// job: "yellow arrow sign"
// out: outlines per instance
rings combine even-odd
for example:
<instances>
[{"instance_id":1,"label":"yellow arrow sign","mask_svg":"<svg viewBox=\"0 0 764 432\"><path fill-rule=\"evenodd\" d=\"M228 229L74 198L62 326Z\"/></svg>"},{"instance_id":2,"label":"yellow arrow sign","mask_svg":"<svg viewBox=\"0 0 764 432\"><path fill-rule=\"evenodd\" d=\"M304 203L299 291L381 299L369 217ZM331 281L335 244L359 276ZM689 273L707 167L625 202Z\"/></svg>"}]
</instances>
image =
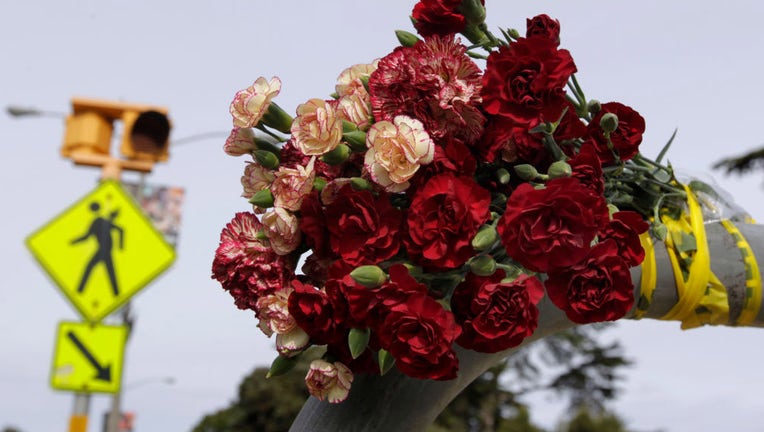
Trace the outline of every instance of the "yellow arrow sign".
<instances>
[{"instance_id":1,"label":"yellow arrow sign","mask_svg":"<svg viewBox=\"0 0 764 432\"><path fill-rule=\"evenodd\" d=\"M72 322L60 322L58 329L51 376L51 386L55 389L89 393L94 392L114 393L120 390L124 350L128 331L126 326L110 326L86 323Z\"/></svg>"},{"instance_id":2,"label":"yellow arrow sign","mask_svg":"<svg viewBox=\"0 0 764 432\"><path fill-rule=\"evenodd\" d=\"M84 318L91 322L98 322L123 304L132 296L169 267L175 258L174 249L168 244L128 193L115 181L104 181L99 186L33 234L27 240L27 246L44 269Z\"/></svg>"}]
</instances>

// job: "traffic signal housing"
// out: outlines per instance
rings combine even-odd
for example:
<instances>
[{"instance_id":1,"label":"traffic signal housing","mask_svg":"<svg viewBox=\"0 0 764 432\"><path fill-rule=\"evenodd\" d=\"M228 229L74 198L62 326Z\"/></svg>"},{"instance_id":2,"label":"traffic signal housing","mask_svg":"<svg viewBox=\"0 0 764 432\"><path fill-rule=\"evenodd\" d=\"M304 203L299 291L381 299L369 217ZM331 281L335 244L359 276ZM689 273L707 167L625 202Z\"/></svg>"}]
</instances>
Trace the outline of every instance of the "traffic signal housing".
<instances>
[{"instance_id":1,"label":"traffic signal housing","mask_svg":"<svg viewBox=\"0 0 764 432\"><path fill-rule=\"evenodd\" d=\"M111 144L115 121L122 123L122 136L120 146L120 152L127 161L142 161L150 164L168 160L169 135L171 127L166 108L139 104L80 98L72 98L72 114L67 117L64 141L61 150L62 155L74 160L102 156L111 156Z\"/></svg>"}]
</instances>

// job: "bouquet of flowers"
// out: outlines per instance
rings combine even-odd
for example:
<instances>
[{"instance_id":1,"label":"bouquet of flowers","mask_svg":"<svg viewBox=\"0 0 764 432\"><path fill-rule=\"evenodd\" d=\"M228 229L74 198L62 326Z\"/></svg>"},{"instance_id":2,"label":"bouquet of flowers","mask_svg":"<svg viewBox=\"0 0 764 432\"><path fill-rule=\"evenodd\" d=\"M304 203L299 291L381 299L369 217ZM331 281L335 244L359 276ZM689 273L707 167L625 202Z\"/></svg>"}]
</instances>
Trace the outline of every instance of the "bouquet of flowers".
<instances>
[{"instance_id":1,"label":"bouquet of flowers","mask_svg":"<svg viewBox=\"0 0 764 432\"><path fill-rule=\"evenodd\" d=\"M213 264L213 276L233 297L238 308L253 310L265 335L276 335L277 356L270 375L284 374L311 345L324 347L313 361L306 382L312 395L336 403L346 398L355 373L384 374L394 367L410 377L438 380L455 379L459 366L454 346L492 354L518 345L537 328L538 303L545 295L576 324L622 319L636 304L630 268L642 263L648 228L659 239L667 236L666 218L682 219L688 194L667 167L638 153L646 121L626 104L587 99L575 75L577 68L569 51L560 48L560 23L544 14L528 19L524 37L513 29L500 29L500 38L487 30L484 0L420 0L413 9L412 20L418 34L396 31L400 46L378 60L349 67L339 74L334 94L298 105L294 118L273 102L282 85L278 78L261 78L236 94L230 106L234 127L223 149L231 156L249 155L240 183L253 211L239 213L223 228ZM680 251L689 264L694 250L687 246Z\"/></svg>"}]
</instances>

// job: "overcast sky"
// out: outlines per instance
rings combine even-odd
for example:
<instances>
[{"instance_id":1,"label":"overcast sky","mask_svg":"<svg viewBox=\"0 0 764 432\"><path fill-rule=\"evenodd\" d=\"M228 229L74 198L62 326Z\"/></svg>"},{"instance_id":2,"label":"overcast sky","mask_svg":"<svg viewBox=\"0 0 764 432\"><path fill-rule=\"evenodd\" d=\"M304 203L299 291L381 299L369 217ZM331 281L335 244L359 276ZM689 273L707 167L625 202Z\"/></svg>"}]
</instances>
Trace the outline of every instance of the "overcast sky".
<instances>
[{"instance_id":1,"label":"overcast sky","mask_svg":"<svg viewBox=\"0 0 764 432\"><path fill-rule=\"evenodd\" d=\"M274 355L272 342L261 334L251 313L236 310L229 295L210 279L210 265L222 226L238 211L248 210L247 202L239 198L244 159L228 157L222 151L223 138L232 125L227 107L235 92L260 77L281 76L284 90L277 100L288 112L311 97L325 98L332 92L336 77L345 67L384 56L396 46L393 29L411 29L408 16L415 1L377 0L161 2L100 0L74 1L0 0L1 105L18 104L67 113L72 95L167 106L173 123L172 140L209 132L220 132L221 138L201 140L174 148L169 163L157 167L148 181L187 189L176 265L134 298L137 324L126 351L124 409L136 412L136 431L186 431L205 414L225 406L235 395L239 380L256 366L268 364ZM713 175L757 220L764 220L764 192L760 173L744 179L725 178L709 169L713 161L763 144L761 119L764 114L762 2L751 1L704 2L643 0L639 2L562 2L487 0L489 26L524 28L526 18L544 12L562 21L562 46L572 51L587 97L627 104L639 111L648 122L642 153L654 157L676 127L680 129L668 159L680 169ZM0 426L15 425L27 432L65 431L73 400L72 394L50 390L48 383L57 321L80 318L40 269L24 245L24 238L96 186L97 169L76 167L58 155L64 124L56 117L16 119L0 114L2 208L0 235ZM757 329L705 328L681 332L678 323L646 321L621 323L608 336L620 339L636 365L626 373L625 392L614 405L633 429L681 432L713 430L761 431L762 333ZM549 427L555 420L557 402L539 398L534 407L534 420ZM105 396L92 397L90 432L100 431L100 420L109 403ZM135 384L165 377L176 378L176 384Z\"/></svg>"}]
</instances>

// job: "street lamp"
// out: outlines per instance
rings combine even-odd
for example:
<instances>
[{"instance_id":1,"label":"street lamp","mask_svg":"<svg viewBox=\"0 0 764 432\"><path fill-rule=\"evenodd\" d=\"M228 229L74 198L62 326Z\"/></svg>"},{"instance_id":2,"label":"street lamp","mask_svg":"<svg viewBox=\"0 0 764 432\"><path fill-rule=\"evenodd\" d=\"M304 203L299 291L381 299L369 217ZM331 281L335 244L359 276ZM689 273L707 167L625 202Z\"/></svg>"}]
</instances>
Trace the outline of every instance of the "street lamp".
<instances>
[{"instance_id":1,"label":"street lamp","mask_svg":"<svg viewBox=\"0 0 764 432\"><path fill-rule=\"evenodd\" d=\"M10 116L15 117L53 117L64 118L68 115L66 113L50 111L46 111L42 110L32 107L27 107L16 105L10 105L6 107L6 111Z\"/></svg>"}]
</instances>

